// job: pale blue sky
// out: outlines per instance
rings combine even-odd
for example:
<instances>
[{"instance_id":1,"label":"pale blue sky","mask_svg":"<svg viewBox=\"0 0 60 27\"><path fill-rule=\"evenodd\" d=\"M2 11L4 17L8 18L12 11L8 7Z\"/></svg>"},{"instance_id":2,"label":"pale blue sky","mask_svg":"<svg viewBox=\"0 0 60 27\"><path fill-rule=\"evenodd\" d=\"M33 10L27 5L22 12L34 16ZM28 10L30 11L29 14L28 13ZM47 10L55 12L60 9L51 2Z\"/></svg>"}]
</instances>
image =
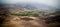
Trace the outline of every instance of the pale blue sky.
<instances>
[{"instance_id":1,"label":"pale blue sky","mask_svg":"<svg viewBox=\"0 0 60 27\"><path fill-rule=\"evenodd\" d=\"M3 3L11 3L22 2L27 2L25 3L30 2L34 2L46 4L54 7L58 7L59 6L59 2L60 0L2 0Z\"/></svg>"}]
</instances>

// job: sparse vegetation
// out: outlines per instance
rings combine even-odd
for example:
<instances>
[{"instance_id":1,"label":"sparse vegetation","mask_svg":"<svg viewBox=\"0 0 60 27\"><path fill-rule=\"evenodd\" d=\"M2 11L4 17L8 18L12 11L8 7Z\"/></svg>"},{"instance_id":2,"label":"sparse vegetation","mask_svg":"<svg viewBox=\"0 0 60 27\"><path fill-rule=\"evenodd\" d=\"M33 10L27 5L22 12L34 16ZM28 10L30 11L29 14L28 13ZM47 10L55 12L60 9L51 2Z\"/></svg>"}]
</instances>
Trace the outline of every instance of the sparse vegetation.
<instances>
[{"instance_id":1,"label":"sparse vegetation","mask_svg":"<svg viewBox=\"0 0 60 27\"><path fill-rule=\"evenodd\" d=\"M39 14L32 12L25 12L25 13L13 14L11 15L22 16L35 16L35 17L39 16Z\"/></svg>"}]
</instances>

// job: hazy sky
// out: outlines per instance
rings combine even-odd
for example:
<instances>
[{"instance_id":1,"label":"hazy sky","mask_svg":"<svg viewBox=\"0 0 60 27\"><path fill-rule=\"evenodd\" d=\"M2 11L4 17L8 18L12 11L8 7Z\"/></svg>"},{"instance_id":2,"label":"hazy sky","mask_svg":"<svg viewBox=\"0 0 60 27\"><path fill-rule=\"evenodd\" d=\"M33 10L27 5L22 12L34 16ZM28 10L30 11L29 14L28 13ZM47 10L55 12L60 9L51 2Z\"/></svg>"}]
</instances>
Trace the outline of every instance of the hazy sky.
<instances>
[{"instance_id":1,"label":"hazy sky","mask_svg":"<svg viewBox=\"0 0 60 27\"><path fill-rule=\"evenodd\" d=\"M58 7L59 6L59 2L60 0L2 0L3 3L11 3L22 2L26 2L26 3L30 2L34 2L46 4L51 6Z\"/></svg>"}]
</instances>

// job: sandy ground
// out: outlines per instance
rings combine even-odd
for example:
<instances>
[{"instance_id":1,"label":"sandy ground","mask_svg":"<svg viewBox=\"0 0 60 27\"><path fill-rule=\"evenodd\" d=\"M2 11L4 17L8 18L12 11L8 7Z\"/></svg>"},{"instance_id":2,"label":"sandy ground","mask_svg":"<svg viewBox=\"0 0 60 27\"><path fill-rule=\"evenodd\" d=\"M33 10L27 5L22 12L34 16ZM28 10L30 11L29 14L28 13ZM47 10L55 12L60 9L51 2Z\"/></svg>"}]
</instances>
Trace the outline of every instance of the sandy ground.
<instances>
[{"instance_id":1,"label":"sandy ground","mask_svg":"<svg viewBox=\"0 0 60 27\"><path fill-rule=\"evenodd\" d=\"M34 17L22 16L10 16L6 17L7 18L3 21L2 26L3 27L60 27L60 23L54 22L56 23L52 23L46 24L44 19L41 19L41 16L40 18L38 17ZM43 18L43 17L42 16L42 18Z\"/></svg>"}]
</instances>

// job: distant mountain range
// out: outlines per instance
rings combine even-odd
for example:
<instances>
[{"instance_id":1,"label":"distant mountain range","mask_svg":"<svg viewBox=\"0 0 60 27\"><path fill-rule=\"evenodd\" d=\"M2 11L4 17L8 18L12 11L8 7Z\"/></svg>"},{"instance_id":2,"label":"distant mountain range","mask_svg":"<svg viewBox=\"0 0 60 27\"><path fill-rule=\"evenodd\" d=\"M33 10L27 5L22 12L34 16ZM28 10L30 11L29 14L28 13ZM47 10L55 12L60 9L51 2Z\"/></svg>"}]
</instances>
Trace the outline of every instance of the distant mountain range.
<instances>
[{"instance_id":1,"label":"distant mountain range","mask_svg":"<svg viewBox=\"0 0 60 27\"><path fill-rule=\"evenodd\" d=\"M0 4L0 8L1 6L4 7L8 7L18 9L22 9L33 10L52 10L57 9L57 8L47 5L40 3L17 3L13 4Z\"/></svg>"}]
</instances>

